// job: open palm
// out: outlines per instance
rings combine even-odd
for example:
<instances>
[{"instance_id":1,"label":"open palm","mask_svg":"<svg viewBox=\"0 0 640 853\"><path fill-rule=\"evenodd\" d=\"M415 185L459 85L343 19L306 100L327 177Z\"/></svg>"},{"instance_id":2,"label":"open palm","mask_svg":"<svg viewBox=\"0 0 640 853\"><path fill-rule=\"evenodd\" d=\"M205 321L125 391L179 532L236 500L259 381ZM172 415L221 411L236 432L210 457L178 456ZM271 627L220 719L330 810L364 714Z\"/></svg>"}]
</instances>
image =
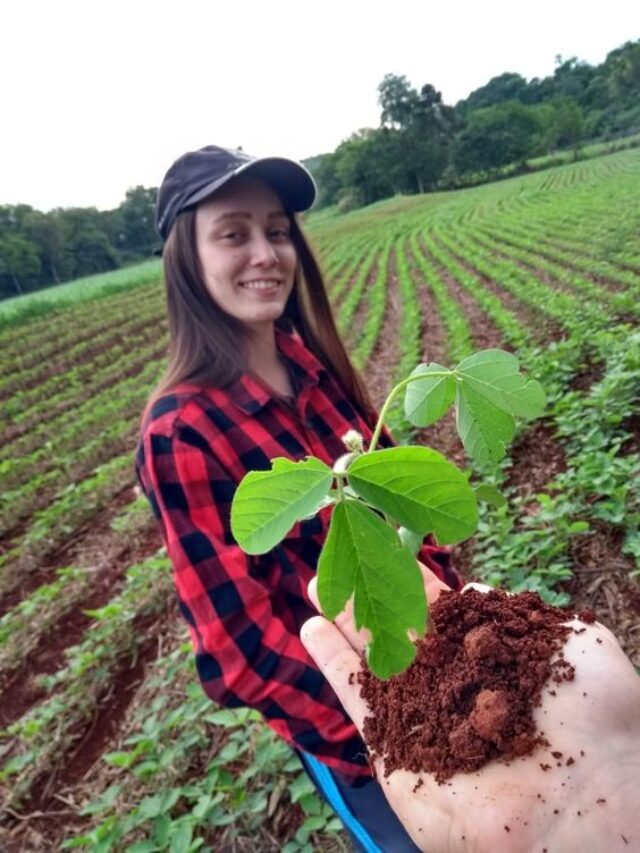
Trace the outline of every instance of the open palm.
<instances>
[{"instance_id":1,"label":"open palm","mask_svg":"<svg viewBox=\"0 0 640 853\"><path fill-rule=\"evenodd\" d=\"M396 771L385 779L381 759L377 764L378 776L390 804L417 845L430 853L522 851L623 851L640 850L640 820L637 815L640 781L640 680L610 631L596 622L580 634L571 634L564 650L565 658L576 666L575 680L554 687L556 696L544 690L542 705L534 711L535 726L544 733L551 746L537 748L532 755L512 760L509 764L493 761L474 773L458 773L445 783L439 785L431 774ZM349 611L334 624L315 616L301 629L303 641L360 731L369 711L351 674L359 670L364 637L356 632ZM423 567L428 599L432 603L444 586ZM315 601L314 586L309 591Z\"/></svg>"}]
</instances>

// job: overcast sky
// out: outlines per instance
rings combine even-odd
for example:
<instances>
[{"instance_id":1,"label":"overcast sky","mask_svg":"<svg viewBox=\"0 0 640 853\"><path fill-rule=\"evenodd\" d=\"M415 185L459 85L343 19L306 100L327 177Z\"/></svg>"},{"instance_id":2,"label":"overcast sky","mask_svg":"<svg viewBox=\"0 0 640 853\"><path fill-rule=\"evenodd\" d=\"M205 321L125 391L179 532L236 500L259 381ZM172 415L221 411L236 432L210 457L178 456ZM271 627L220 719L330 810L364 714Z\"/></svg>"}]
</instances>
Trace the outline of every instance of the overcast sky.
<instances>
[{"instance_id":1,"label":"overcast sky","mask_svg":"<svg viewBox=\"0 0 640 853\"><path fill-rule=\"evenodd\" d=\"M405 74L415 87L432 82L450 105L504 71L518 72L527 78L552 74L556 54L599 64L610 50L640 36L640 1L612 0L596 3L583 0L538 0L533 4L502 0L432 2L403 0L243 0L100 0L4 0L0 14L0 72L2 81L0 147L0 204L24 202L43 210L58 206L117 207L130 185L157 186L171 162L184 151L210 144L238 146L258 155L281 154L299 159L332 150L355 129L378 124L377 87L385 73Z\"/></svg>"}]
</instances>

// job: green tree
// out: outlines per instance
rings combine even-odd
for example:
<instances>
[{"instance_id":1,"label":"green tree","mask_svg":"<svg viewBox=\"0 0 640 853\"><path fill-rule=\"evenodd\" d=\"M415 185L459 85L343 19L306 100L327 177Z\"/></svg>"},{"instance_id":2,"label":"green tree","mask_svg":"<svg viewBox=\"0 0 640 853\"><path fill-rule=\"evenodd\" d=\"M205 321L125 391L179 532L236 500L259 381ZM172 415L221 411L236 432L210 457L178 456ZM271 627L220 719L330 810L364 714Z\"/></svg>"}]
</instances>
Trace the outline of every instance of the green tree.
<instances>
[{"instance_id":1,"label":"green tree","mask_svg":"<svg viewBox=\"0 0 640 853\"><path fill-rule=\"evenodd\" d=\"M527 81L520 74L509 72L494 77L485 85L475 90L463 101L459 102L455 107L465 114L478 109L492 106L510 100L525 100L528 87Z\"/></svg>"},{"instance_id":2,"label":"green tree","mask_svg":"<svg viewBox=\"0 0 640 853\"><path fill-rule=\"evenodd\" d=\"M42 270L42 284L60 283L59 271L62 263L63 239L63 230L58 218L53 214L46 214L37 210L33 210L25 216L23 224L24 234L28 240L37 246Z\"/></svg>"},{"instance_id":3,"label":"green tree","mask_svg":"<svg viewBox=\"0 0 640 853\"><path fill-rule=\"evenodd\" d=\"M621 47L609 53L605 61L607 67L611 96L624 99L632 95L637 99L640 88L640 40L633 42L628 42Z\"/></svg>"},{"instance_id":4,"label":"green tree","mask_svg":"<svg viewBox=\"0 0 640 853\"><path fill-rule=\"evenodd\" d=\"M335 203L338 201L341 187L341 183L337 173L337 168L339 157L338 152L334 152L313 158L312 162L304 161L312 173L318 185L318 199L315 206L317 208L322 208Z\"/></svg>"},{"instance_id":5,"label":"green tree","mask_svg":"<svg viewBox=\"0 0 640 853\"><path fill-rule=\"evenodd\" d=\"M441 93L430 84L424 85L419 92L411 87L406 77L387 74L378 88L382 127L388 131L388 136L398 157L393 183L408 192L424 192L428 189L434 189L449 162L452 137L456 124L455 110L443 104Z\"/></svg>"},{"instance_id":6,"label":"green tree","mask_svg":"<svg viewBox=\"0 0 640 853\"><path fill-rule=\"evenodd\" d=\"M585 118L583 110L573 98L565 97L560 97L551 102L551 106L553 113L553 148L571 148L574 153L574 158L577 157L584 129Z\"/></svg>"},{"instance_id":7,"label":"green tree","mask_svg":"<svg viewBox=\"0 0 640 853\"><path fill-rule=\"evenodd\" d=\"M116 247L134 257L145 257L151 255L160 241L155 228L155 209L157 193L157 188L149 188L139 185L127 190L125 198L119 208L123 229Z\"/></svg>"},{"instance_id":8,"label":"green tree","mask_svg":"<svg viewBox=\"0 0 640 853\"><path fill-rule=\"evenodd\" d=\"M386 74L378 88L378 102L381 109L381 125L387 127L403 130L412 122L419 100L419 96L416 90L412 88L405 75Z\"/></svg>"},{"instance_id":9,"label":"green tree","mask_svg":"<svg viewBox=\"0 0 640 853\"><path fill-rule=\"evenodd\" d=\"M507 102L473 112L470 116L467 125L458 138L455 157L457 166L460 172L493 172L501 167L511 163L516 163L538 152L544 132L539 111L534 107L528 106L516 101Z\"/></svg>"},{"instance_id":10,"label":"green tree","mask_svg":"<svg viewBox=\"0 0 640 853\"><path fill-rule=\"evenodd\" d=\"M379 130L363 129L339 145L337 152L336 174L341 186L341 197L345 207L366 205L393 194L394 190L392 180L387 167L389 158L388 141L385 134Z\"/></svg>"},{"instance_id":11,"label":"green tree","mask_svg":"<svg viewBox=\"0 0 640 853\"><path fill-rule=\"evenodd\" d=\"M37 279L40 272L40 261L37 246L17 233L6 233L0 240L0 290L5 297L14 292L19 295L31 285L37 284Z\"/></svg>"},{"instance_id":12,"label":"green tree","mask_svg":"<svg viewBox=\"0 0 640 853\"><path fill-rule=\"evenodd\" d=\"M95 208L70 208L58 211L64 236L63 266L66 280L112 269L118 266L118 256L103 228L104 215Z\"/></svg>"}]
</instances>

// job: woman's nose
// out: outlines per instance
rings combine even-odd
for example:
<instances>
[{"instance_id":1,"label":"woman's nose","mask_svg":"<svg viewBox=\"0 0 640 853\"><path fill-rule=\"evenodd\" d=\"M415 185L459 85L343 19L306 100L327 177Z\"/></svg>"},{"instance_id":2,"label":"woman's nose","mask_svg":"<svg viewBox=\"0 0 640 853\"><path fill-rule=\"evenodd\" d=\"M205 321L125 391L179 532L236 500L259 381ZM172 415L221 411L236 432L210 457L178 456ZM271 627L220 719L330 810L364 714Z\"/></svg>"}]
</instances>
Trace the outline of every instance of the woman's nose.
<instances>
[{"instance_id":1,"label":"woman's nose","mask_svg":"<svg viewBox=\"0 0 640 853\"><path fill-rule=\"evenodd\" d=\"M278 262L278 256L275 247L265 235L258 235L252 241L252 262L256 265L270 267Z\"/></svg>"}]
</instances>

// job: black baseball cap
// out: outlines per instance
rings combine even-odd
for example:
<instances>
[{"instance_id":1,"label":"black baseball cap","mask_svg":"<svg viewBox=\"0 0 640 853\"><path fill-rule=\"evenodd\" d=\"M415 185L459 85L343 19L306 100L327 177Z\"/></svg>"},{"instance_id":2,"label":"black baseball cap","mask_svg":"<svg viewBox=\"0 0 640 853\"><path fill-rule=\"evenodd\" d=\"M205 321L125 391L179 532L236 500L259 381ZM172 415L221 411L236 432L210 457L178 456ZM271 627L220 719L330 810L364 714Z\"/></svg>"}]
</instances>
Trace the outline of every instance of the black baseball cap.
<instances>
[{"instance_id":1,"label":"black baseball cap","mask_svg":"<svg viewBox=\"0 0 640 853\"><path fill-rule=\"evenodd\" d=\"M270 185L279 196L287 212L303 211L311 207L316 195L316 185L310 173L300 164L292 160L278 157L260 158L253 157L240 150L227 149L211 145L192 152L188 152L177 159L169 169L159 189L156 208L156 227L161 237L166 240L172 226L179 213L203 200L238 175L248 173L263 180Z\"/></svg>"}]
</instances>

